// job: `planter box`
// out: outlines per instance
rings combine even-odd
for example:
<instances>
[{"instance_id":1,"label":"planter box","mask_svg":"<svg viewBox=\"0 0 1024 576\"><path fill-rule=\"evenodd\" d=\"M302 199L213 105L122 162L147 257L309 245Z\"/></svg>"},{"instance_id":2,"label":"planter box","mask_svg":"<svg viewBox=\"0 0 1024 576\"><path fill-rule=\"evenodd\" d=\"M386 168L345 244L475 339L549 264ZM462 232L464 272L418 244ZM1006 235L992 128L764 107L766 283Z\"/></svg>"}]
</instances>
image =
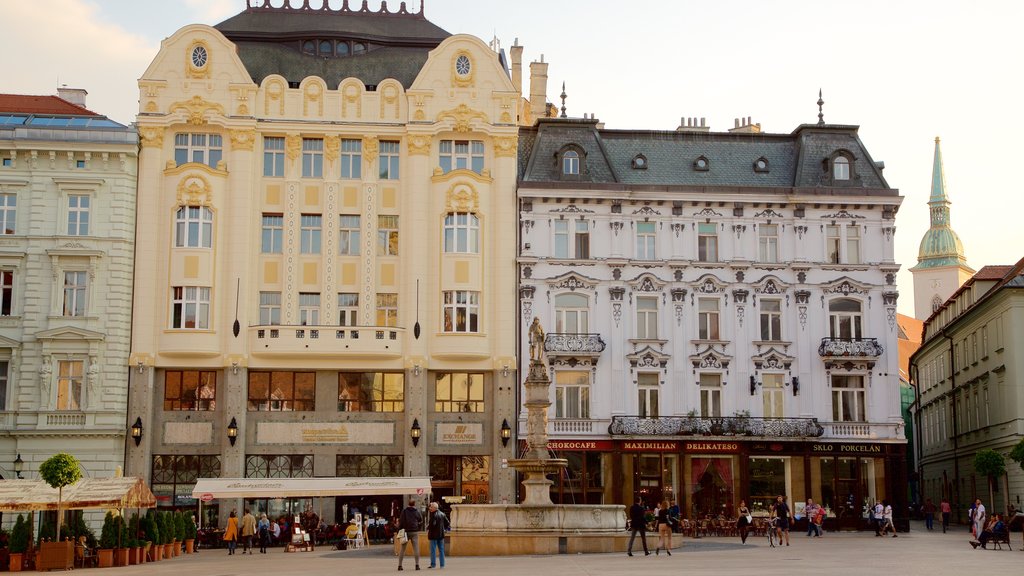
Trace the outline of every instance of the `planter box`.
<instances>
[{"instance_id":1,"label":"planter box","mask_svg":"<svg viewBox=\"0 0 1024 576\"><path fill-rule=\"evenodd\" d=\"M119 548L114 550L114 554L115 566L128 566L129 562L129 555L130 549L126 548Z\"/></svg>"},{"instance_id":2,"label":"planter box","mask_svg":"<svg viewBox=\"0 0 1024 576\"><path fill-rule=\"evenodd\" d=\"M151 562L156 562L162 559L162 546L158 544L152 544L149 553L149 557Z\"/></svg>"},{"instance_id":3,"label":"planter box","mask_svg":"<svg viewBox=\"0 0 1024 576\"><path fill-rule=\"evenodd\" d=\"M104 549L102 548L97 551L98 567L103 568L108 568L113 566L113 549Z\"/></svg>"},{"instance_id":4,"label":"planter box","mask_svg":"<svg viewBox=\"0 0 1024 576\"><path fill-rule=\"evenodd\" d=\"M172 547L172 554L175 558L181 554L182 544L180 541L174 540L171 545Z\"/></svg>"},{"instance_id":5,"label":"planter box","mask_svg":"<svg viewBox=\"0 0 1024 576\"><path fill-rule=\"evenodd\" d=\"M18 572L22 571L24 554L22 553L11 553L9 560L9 570L12 572Z\"/></svg>"},{"instance_id":6,"label":"planter box","mask_svg":"<svg viewBox=\"0 0 1024 576\"><path fill-rule=\"evenodd\" d=\"M48 570L69 570L73 568L74 564L74 546L72 541L65 541L63 542L45 542L41 543L37 559L37 569L41 571Z\"/></svg>"},{"instance_id":7,"label":"planter box","mask_svg":"<svg viewBox=\"0 0 1024 576\"><path fill-rule=\"evenodd\" d=\"M163 559L171 559L173 556L173 549L172 544L162 544L163 554Z\"/></svg>"},{"instance_id":8,"label":"planter box","mask_svg":"<svg viewBox=\"0 0 1024 576\"><path fill-rule=\"evenodd\" d=\"M195 539L186 539L184 542L185 546L184 550L186 554L192 554L194 551L194 545Z\"/></svg>"}]
</instances>

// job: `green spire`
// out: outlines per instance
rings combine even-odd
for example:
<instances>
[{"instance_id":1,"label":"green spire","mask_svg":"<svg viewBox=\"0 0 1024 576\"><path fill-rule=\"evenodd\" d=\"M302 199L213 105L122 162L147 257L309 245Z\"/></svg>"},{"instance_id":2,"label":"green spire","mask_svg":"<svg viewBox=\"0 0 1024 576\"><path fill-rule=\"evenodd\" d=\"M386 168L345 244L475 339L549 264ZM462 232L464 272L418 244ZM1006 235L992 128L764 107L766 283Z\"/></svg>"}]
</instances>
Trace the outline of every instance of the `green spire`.
<instances>
[{"instance_id":1,"label":"green spire","mask_svg":"<svg viewBox=\"0 0 1024 576\"><path fill-rule=\"evenodd\" d=\"M933 164L931 191L928 203L930 215L930 228L923 237L919 249L917 269L950 266L966 266L966 259L963 252L962 242L950 226L950 203L945 190L945 179L940 144L940 138L936 136Z\"/></svg>"}]
</instances>

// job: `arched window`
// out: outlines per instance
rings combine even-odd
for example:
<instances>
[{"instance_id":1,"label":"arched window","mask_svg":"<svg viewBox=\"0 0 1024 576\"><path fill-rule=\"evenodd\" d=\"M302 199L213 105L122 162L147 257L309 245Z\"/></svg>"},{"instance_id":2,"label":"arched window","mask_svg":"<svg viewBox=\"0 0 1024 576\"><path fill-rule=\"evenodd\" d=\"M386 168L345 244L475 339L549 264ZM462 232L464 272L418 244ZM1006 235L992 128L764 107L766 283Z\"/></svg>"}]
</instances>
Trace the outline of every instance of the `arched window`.
<instances>
[{"instance_id":1,"label":"arched window","mask_svg":"<svg viewBox=\"0 0 1024 576\"><path fill-rule=\"evenodd\" d=\"M555 296L556 320L555 333L583 334L588 332L589 324L589 302L587 297L580 294L568 293Z\"/></svg>"},{"instance_id":2,"label":"arched window","mask_svg":"<svg viewBox=\"0 0 1024 576\"><path fill-rule=\"evenodd\" d=\"M353 53L356 54L361 54L365 52L366 52L366 45L363 43L355 43L353 46Z\"/></svg>"},{"instance_id":3,"label":"arched window","mask_svg":"<svg viewBox=\"0 0 1024 576\"><path fill-rule=\"evenodd\" d=\"M348 56L350 52L349 46L346 41L339 41L336 46L336 52L337 56Z\"/></svg>"},{"instance_id":4,"label":"arched window","mask_svg":"<svg viewBox=\"0 0 1024 576\"><path fill-rule=\"evenodd\" d=\"M844 156L837 156L833 162L833 178L838 181L840 180L845 181L850 179L850 164L849 159Z\"/></svg>"},{"instance_id":5,"label":"arched window","mask_svg":"<svg viewBox=\"0 0 1024 576\"><path fill-rule=\"evenodd\" d=\"M829 303L830 337L836 339L856 340L862 338L862 320L861 303L857 300L846 298L834 299Z\"/></svg>"},{"instance_id":6,"label":"arched window","mask_svg":"<svg viewBox=\"0 0 1024 576\"><path fill-rule=\"evenodd\" d=\"M325 40L320 42L319 49L319 56L333 56L333 42Z\"/></svg>"},{"instance_id":7,"label":"arched window","mask_svg":"<svg viewBox=\"0 0 1024 576\"><path fill-rule=\"evenodd\" d=\"M308 54L312 55L316 53L316 46L315 41L309 40L304 42L303 43L302 48L302 52Z\"/></svg>"},{"instance_id":8,"label":"arched window","mask_svg":"<svg viewBox=\"0 0 1024 576\"><path fill-rule=\"evenodd\" d=\"M579 155L576 151L570 150L563 154L562 161L562 171L563 175L579 175L580 171L580 160Z\"/></svg>"},{"instance_id":9,"label":"arched window","mask_svg":"<svg viewBox=\"0 0 1024 576\"><path fill-rule=\"evenodd\" d=\"M931 306L931 310L933 313L939 309L942 305L942 301L938 295L935 295L932 300Z\"/></svg>"}]
</instances>

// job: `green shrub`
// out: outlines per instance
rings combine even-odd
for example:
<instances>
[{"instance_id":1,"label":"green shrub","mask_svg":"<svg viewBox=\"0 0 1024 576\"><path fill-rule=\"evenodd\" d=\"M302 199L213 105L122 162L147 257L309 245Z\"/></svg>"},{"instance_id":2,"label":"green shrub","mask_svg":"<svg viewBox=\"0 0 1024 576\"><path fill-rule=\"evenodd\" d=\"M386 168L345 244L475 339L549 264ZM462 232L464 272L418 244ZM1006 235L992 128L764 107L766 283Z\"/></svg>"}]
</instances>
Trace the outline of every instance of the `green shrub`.
<instances>
[{"instance_id":1,"label":"green shrub","mask_svg":"<svg viewBox=\"0 0 1024 576\"><path fill-rule=\"evenodd\" d=\"M145 535L145 539L155 545L161 543L160 539L159 528L156 521L156 515L155 511L151 510L140 522Z\"/></svg>"},{"instance_id":2,"label":"green shrub","mask_svg":"<svg viewBox=\"0 0 1024 576\"><path fill-rule=\"evenodd\" d=\"M24 553L27 549L31 537L29 524L25 519L23 515L19 514L12 530L9 542L9 548L12 553Z\"/></svg>"},{"instance_id":3,"label":"green shrub","mask_svg":"<svg viewBox=\"0 0 1024 576\"><path fill-rule=\"evenodd\" d=\"M115 519L113 511L108 511L105 516L101 532L99 543L100 548L107 549L111 549L116 547L118 543L119 529L118 523Z\"/></svg>"}]
</instances>

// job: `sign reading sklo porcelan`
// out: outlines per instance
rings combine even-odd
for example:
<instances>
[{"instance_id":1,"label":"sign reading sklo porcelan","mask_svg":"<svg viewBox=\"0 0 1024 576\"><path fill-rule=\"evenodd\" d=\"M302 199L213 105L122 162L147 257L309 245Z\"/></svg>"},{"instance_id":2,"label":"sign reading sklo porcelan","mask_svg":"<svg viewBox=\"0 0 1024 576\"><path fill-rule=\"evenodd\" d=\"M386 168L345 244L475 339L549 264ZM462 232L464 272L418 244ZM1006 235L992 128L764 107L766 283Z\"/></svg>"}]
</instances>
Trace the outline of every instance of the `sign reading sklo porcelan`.
<instances>
[{"instance_id":1,"label":"sign reading sklo porcelan","mask_svg":"<svg viewBox=\"0 0 1024 576\"><path fill-rule=\"evenodd\" d=\"M380 423L288 423L266 422L257 424L256 444L394 444L394 424L386 422Z\"/></svg>"},{"instance_id":2,"label":"sign reading sklo porcelan","mask_svg":"<svg viewBox=\"0 0 1024 576\"><path fill-rule=\"evenodd\" d=\"M436 423L436 443L440 445L478 445L482 444L483 425L479 423Z\"/></svg>"}]
</instances>

